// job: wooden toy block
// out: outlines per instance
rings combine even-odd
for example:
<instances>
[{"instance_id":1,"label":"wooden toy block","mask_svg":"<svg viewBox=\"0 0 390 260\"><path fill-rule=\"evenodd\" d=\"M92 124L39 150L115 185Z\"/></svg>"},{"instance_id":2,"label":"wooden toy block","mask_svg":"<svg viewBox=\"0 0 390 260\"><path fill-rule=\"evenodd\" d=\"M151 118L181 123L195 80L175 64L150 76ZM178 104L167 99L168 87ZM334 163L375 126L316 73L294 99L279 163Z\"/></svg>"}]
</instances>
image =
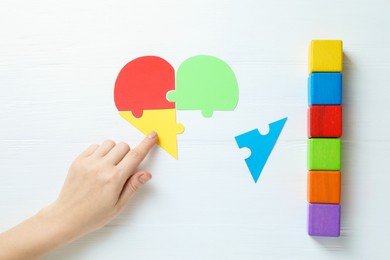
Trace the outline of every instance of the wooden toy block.
<instances>
[{"instance_id":1,"label":"wooden toy block","mask_svg":"<svg viewBox=\"0 0 390 260\"><path fill-rule=\"evenodd\" d=\"M341 139L337 138L312 138L308 140L308 170L335 170L339 171L341 168Z\"/></svg>"},{"instance_id":2,"label":"wooden toy block","mask_svg":"<svg viewBox=\"0 0 390 260\"><path fill-rule=\"evenodd\" d=\"M315 204L309 203L308 210L308 234L312 236L319 236L340 237L340 214L341 208L339 204Z\"/></svg>"},{"instance_id":3,"label":"wooden toy block","mask_svg":"<svg viewBox=\"0 0 390 260\"><path fill-rule=\"evenodd\" d=\"M342 40L312 40L310 45L309 52L309 72L342 72Z\"/></svg>"},{"instance_id":4,"label":"wooden toy block","mask_svg":"<svg viewBox=\"0 0 390 260\"><path fill-rule=\"evenodd\" d=\"M308 101L309 105L342 105L342 73L336 73L326 72L324 73L311 73L308 79Z\"/></svg>"},{"instance_id":5,"label":"wooden toy block","mask_svg":"<svg viewBox=\"0 0 390 260\"><path fill-rule=\"evenodd\" d=\"M340 204L341 179L341 171L309 171L307 177L308 178L307 183L308 184L307 191L308 189L307 198L308 202L313 203L321 203Z\"/></svg>"},{"instance_id":6,"label":"wooden toy block","mask_svg":"<svg viewBox=\"0 0 390 260\"><path fill-rule=\"evenodd\" d=\"M310 106L308 109L308 137L342 137L342 106L321 106L315 105L317 106Z\"/></svg>"}]
</instances>

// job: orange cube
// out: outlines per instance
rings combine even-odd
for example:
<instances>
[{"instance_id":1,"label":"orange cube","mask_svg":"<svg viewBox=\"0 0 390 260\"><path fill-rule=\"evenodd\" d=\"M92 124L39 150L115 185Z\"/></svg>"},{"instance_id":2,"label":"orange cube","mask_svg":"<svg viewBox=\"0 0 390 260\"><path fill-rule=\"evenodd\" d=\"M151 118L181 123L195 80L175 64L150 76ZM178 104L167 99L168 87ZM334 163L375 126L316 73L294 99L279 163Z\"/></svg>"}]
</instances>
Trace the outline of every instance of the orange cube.
<instances>
[{"instance_id":1,"label":"orange cube","mask_svg":"<svg viewBox=\"0 0 390 260\"><path fill-rule=\"evenodd\" d=\"M319 203L340 204L341 179L341 171L308 171L308 189L307 198L308 202L313 203Z\"/></svg>"}]
</instances>

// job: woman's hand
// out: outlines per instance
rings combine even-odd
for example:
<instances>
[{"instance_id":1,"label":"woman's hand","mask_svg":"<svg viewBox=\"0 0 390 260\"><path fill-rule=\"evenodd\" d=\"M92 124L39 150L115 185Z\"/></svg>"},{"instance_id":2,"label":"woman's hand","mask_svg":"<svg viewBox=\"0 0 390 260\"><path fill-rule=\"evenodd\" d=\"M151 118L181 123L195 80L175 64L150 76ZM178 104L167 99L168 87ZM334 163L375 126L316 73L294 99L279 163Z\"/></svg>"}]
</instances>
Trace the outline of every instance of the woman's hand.
<instances>
[{"instance_id":1,"label":"woman's hand","mask_svg":"<svg viewBox=\"0 0 390 260\"><path fill-rule=\"evenodd\" d=\"M103 226L119 213L127 204L136 191L152 177L150 173L143 171L136 172L138 166L146 156L157 140L156 134L154 132L147 137L134 149L130 149L129 145L122 143L115 144L113 141L106 141L99 145L92 145L77 157L70 167L69 172L59 197L56 202L46 209L58 215L67 226L67 230L71 231L71 236L78 237Z\"/></svg>"},{"instance_id":2,"label":"woman's hand","mask_svg":"<svg viewBox=\"0 0 390 260\"><path fill-rule=\"evenodd\" d=\"M150 173L143 171L137 172L137 168L157 141L157 134L153 131L136 147L132 149L125 143L116 144L112 141L106 141L99 145L92 145L79 155L71 165L65 182L58 198L54 203L43 209L36 215L8 231L0 235L0 259L32 259L37 258L55 248L78 238L90 232L102 227L116 216L127 204L129 200L139 188L143 186L152 177Z\"/></svg>"}]
</instances>

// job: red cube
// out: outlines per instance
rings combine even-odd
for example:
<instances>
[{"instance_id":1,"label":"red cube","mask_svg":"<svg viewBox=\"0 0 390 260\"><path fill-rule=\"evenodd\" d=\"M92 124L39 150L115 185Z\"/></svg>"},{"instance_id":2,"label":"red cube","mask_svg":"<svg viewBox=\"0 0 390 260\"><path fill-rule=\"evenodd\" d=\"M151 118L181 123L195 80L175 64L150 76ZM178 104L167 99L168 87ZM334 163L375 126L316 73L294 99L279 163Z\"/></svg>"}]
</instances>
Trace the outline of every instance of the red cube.
<instances>
[{"instance_id":1,"label":"red cube","mask_svg":"<svg viewBox=\"0 0 390 260\"><path fill-rule=\"evenodd\" d=\"M342 136L342 107L339 105L334 106L332 105L314 105L309 107L308 112L308 138L326 137L333 138L337 138Z\"/></svg>"}]
</instances>

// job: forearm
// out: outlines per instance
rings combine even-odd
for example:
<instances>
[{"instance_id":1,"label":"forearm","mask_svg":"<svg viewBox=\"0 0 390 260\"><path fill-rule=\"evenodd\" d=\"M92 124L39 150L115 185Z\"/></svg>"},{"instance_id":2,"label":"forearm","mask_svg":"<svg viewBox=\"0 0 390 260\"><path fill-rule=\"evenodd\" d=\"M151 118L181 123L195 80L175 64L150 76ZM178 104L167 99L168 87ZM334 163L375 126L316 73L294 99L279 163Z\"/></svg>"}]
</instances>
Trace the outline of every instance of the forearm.
<instances>
[{"instance_id":1,"label":"forearm","mask_svg":"<svg viewBox=\"0 0 390 260\"><path fill-rule=\"evenodd\" d=\"M35 215L9 230L0 234L0 259L38 259L52 250L74 239L66 229L64 223L61 223L60 218L53 213L47 208L42 210Z\"/></svg>"}]
</instances>

